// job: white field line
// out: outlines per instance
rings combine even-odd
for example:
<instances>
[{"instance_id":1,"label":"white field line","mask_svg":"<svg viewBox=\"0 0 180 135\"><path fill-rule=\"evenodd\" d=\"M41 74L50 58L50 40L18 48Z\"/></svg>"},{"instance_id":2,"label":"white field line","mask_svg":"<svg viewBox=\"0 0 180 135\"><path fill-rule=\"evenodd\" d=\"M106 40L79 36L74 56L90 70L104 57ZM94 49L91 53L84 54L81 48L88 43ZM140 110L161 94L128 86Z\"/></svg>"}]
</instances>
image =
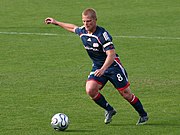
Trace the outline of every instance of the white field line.
<instances>
[{"instance_id":1,"label":"white field line","mask_svg":"<svg viewBox=\"0 0 180 135\"><path fill-rule=\"evenodd\" d=\"M59 34L49 33L35 33L21 32L0 32L0 34L5 35L33 35L48 36L71 36L72 38L72 35ZM129 38L134 39L132 38L137 39L154 39L169 40L180 40L180 37L158 37L152 36L154 37L146 36L123 36L119 35L119 36L117 35L112 36L115 38Z\"/></svg>"},{"instance_id":2,"label":"white field line","mask_svg":"<svg viewBox=\"0 0 180 135\"><path fill-rule=\"evenodd\" d=\"M129 38L142 39L158 39L171 40L180 40L180 37L157 37L143 36L114 36L112 37L116 37L119 38L117 37L122 38Z\"/></svg>"},{"instance_id":3,"label":"white field line","mask_svg":"<svg viewBox=\"0 0 180 135\"><path fill-rule=\"evenodd\" d=\"M0 32L0 34L9 35L38 35L47 36L45 35L55 36L59 34L47 33L34 33L20 32Z\"/></svg>"}]
</instances>

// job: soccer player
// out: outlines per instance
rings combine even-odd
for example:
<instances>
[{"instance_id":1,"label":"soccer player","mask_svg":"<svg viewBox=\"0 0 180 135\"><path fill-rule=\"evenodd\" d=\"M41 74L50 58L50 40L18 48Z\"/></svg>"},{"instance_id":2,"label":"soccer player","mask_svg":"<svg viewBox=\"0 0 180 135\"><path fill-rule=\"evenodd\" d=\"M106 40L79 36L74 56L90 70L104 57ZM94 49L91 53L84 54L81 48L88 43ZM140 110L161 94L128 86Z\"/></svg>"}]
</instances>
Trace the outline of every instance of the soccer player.
<instances>
[{"instance_id":1,"label":"soccer player","mask_svg":"<svg viewBox=\"0 0 180 135\"><path fill-rule=\"evenodd\" d=\"M123 97L125 99L131 104L138 113L140 117L136 125L140 125L146 123L148 119L148 116L146 112L143 108L143 106L138 98L131 92L130 87L130 83L129 83L126 71L122 65L118 55L116 54L114 44L113 44L111 35L103 28L97 25L97 19L96 12L95 10L91 8L86 8L82 13L82 18L83 26L79 27L73 24L61 22L49 17L45 19L45 23L48 24L53 24L61 27L70 32L77 33L75 34L79 35L86 50L93 63L92 69L88 77L86 84L86 92L96 104L105 109L105 124L109 124L112 120L112 116L116 114L116 110L109 104L105 98L99 91L109 80Z\"/></svg>"}]
</instances>

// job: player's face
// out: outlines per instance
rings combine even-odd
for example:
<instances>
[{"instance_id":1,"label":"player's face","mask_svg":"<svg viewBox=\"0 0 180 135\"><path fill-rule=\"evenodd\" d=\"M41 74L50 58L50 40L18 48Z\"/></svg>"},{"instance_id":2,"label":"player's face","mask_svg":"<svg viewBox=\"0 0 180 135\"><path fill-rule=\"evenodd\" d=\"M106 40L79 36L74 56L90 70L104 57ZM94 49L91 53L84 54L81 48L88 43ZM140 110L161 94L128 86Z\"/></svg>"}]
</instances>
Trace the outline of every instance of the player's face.
<instances>
[{"instance_id":1,"label":"player's face","mask_svg":"<svg viewBox=\"0 0 180 135\"><path fill-rule=\"evenodd\" d=\"M89 34L91 34L95 32L96 28L96 19L94 19L87 15L88 16L82 15L82 20L86 30L87 30Z\"/></svg>"}]
</instances>

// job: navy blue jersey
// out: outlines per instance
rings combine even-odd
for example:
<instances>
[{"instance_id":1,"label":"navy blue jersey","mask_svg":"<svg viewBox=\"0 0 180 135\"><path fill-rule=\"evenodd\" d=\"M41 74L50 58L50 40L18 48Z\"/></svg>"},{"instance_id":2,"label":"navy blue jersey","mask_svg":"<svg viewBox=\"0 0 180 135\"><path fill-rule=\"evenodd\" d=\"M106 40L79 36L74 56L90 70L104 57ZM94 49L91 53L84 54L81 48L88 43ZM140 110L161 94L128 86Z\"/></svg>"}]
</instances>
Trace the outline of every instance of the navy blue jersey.
<instances>
[{"instance_id":1,"label":"navy blue jersey","mask_svg":"<svg viewBox=\"0 0 180 135\"><path fill-rule=\"evenodd\" d=\"M87 52L89 56L92 60L93 62L93 66L91 71L88 77L88 80L95 80L97 83L102 84L102 87L106 84L108 80L113 84L115 88L121 91L128 87L130 84L129 85L127 74L121 63L119 58L117 54L115 59L111 66L107 69L101 77L98 77L94 75L94 73L96 70L101 68L105 61L107 56L106 53L107 50L115 49L113 44L111 35L107 32L104 28L97 26L96 31L92 34L88 34L84 27L80 27L76 28L75 33L79 35Z\"/></svg>"},{"instance_id":2,"label":"navy blue jersey","mask_svg":"<svg viewBox=\"0 0 180 135\"><path fill-rule=\"evenodd\" d=\"M82 41L85 48L86 49L89 56L93 62L94 66L101 68L101 67L104 63L106 59L107 55L106 56L106 51L109 50L114 49L114 45L113 44L111 35L107 32L104 28L97 26L96 31L92 34L88 34L83 25L82 27L80 27L76 28L75 33L79 35ZM114 62L113 64L115 64Z\"/></svg>"}]
</instances>

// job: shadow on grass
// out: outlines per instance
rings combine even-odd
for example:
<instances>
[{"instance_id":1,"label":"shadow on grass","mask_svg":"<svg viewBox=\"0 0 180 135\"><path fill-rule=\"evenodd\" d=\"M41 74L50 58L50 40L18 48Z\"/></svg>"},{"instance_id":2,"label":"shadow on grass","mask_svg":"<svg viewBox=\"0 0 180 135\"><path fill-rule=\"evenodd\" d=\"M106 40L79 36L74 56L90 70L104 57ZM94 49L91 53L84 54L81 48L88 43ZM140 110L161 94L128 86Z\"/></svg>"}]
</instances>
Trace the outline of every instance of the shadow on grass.
<instances>
[{"instance_id":1,"label":"shadow on grass","mask_svg":"<svg viewBox=\"0 0 180 135\"><path fill-rule=\"evenodd\" d=\"M62 132L68 132L71 133L69 132L82 133L87 133L94 132L94 130L86 129L70 129Z\"/></svg>"},{"instance_id":2,"label":"shadow on grass","mask_svg":"<svg viewBox=\"0 0 180 135\"><path fill-rule=\"evenodd\" d=\"M130 126L134 126L134 124L110 124L107 126L113 126L111 127L115 126L113 127L119 127Z\"/></svg>"},{"instance_id":3,"label":"shadow on grass","mask_svg":"<svg viewBox=\"0 0 180 135\"><path fill-rule=\"evenodd\" d=\"M157 126L162 127L179 127L180 125L175 123L171 124L173 123L147 123L143 125L127 124L111 124L107 126L113 126L117 127L115 126L119 127L130 126L135 126L139 127L144 126L149 127L150 126L154 126L159 127Z\"/></svg>"},{"instance_id":4,"label":"shadow on grass","mask_svg":"<svg viewBox=\"0 0 180 135\"><path fill-rule=\"evenodd\" d=\"M168 123L164 122L166 123L148 123L144 125L147 126L156 126L169 127L180 127L180 125L177 123Z\"/></svg>"}]
</instances>

